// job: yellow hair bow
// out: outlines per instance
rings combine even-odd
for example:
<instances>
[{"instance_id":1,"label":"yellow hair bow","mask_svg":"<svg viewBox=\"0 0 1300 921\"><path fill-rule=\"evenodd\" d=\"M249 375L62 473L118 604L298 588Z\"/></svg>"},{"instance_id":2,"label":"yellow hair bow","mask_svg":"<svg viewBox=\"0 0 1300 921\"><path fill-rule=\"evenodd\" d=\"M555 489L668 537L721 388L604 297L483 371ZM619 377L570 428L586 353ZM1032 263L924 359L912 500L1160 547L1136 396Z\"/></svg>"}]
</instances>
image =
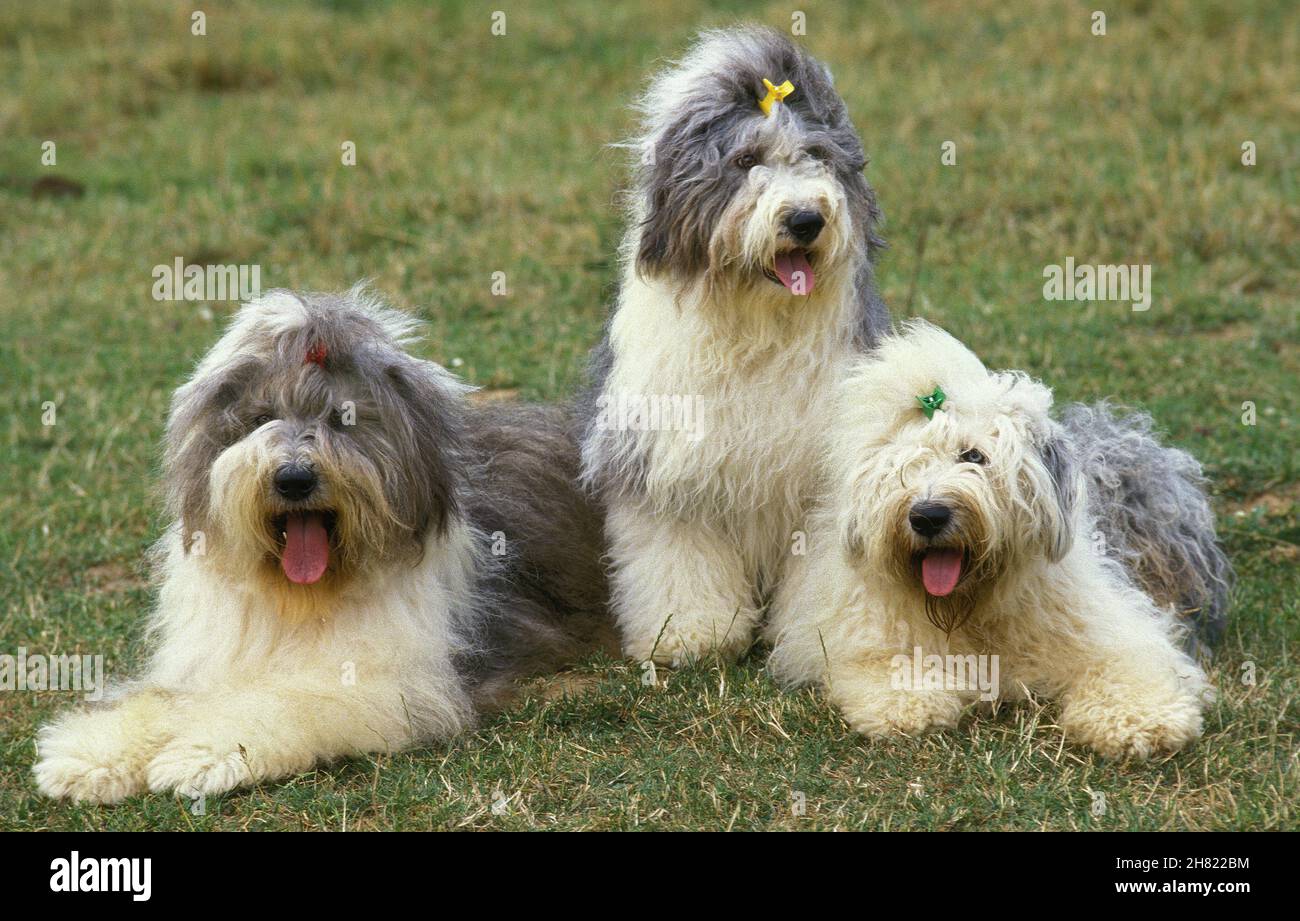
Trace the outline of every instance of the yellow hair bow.
<instances>
[{"instance_id":1,"label":"yellow hair bow","mask_svg":"<svg viewBox=\"0 0 1300 921\"><path fill-rule=\"evenodd\" d=\"M765 115L770 117L774 105L782 101L795 90L794 86L788 79L778 86L773 84L770 80L764 78L763 83L768 91L767 95L759 100L759 105Z\"/></svg>"}]
</instances>

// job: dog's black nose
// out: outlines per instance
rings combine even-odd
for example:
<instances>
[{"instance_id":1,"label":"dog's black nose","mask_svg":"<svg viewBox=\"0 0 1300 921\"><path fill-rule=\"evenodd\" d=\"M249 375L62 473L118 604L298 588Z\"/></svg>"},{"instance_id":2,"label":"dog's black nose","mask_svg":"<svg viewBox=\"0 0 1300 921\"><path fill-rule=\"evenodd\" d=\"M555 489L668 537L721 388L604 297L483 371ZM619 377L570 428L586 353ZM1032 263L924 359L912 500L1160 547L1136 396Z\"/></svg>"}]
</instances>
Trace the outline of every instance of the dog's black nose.
<instances>
[{"instance_id":1,"label":"dog's black nose","mask_svg":"<svg viewBox=\"0 0 1300 921\"><path fill-rule=\"evenodd\" d=\"M295 464L288 464L279 468L274 475L274 485L277 492L286 499L293 500L302 500L309 496L317 485L317 478L315 473L307 467Z\"/></svg>"},{"instance_id":2,"label":"dog's black nose","mask_svg":"<svg viewBox=\"0 0 1300 921\"><path fill-rule=\"evenodd\" d=\"M932 538L939 534L947 525L951 517L951 512L949 508L937 502L923 502L913 505L909 513L909 523L915 532L926 538Z\"/></svg>"},{"instance_id":3,"label":"dog's black nose","mask_svg":"<svg viewBox=\"0 0 1300 921\"><path fill-rule=\"evenodd\" d=\"M791 236L801 244L810 244L815 240L824 226L825 221L821 214L815 211L799 211L790 215L786 220L786 227Z\"/></svg>"}]
</instances>

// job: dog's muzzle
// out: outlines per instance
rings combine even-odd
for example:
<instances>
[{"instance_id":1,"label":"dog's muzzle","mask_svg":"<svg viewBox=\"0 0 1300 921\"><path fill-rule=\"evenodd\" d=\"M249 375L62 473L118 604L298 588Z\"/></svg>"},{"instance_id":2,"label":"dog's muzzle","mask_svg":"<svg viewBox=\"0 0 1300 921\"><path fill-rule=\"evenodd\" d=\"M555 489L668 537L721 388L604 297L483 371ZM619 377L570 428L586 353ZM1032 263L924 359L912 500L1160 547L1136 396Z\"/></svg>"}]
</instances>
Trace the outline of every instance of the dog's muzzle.
<instances>
[{"instance_id":1,"label":"dog's muzzle","mask_svg":"<svg viewBox=\"0 0 1300 921\"><path fill-rule=\"evenodd\" d=\"M799 296L811 294L816 283L812 252L808 249L820 235L827 221L819 211L805 209L792 212L785 217L782 223L783 237L787 237L798 245L777 253L772 266L763 268L768 278L784 287L792 294Z\"/></svg>"},{"instance_id":2,"label":"dog's muzzle","mask_svg":"<svg viewBox=\"0 0 1300 921\"><path fill-rule=\"evenodd\" d=\"M920 502L913 505L909 512L909 523L914 532L925 538L930 539L938 536L947 526L952 516L951 510L946 506L937 502Z\"/></svg>"},{"instance_id":3,"label":"dog's muzzle","mask_svg":"<svg viewBox=\"0 0 1300 921\"><path fill-rule=\"evenodd\" d=\"M297 506L298 509L276 517L272 525L278 532L283 544L280 557L281 568L288 579L297 584L313 584L324 576L330 561L330 537L334 522L334 514L328 511ZM290 463L280 466L273 475L273 487L280 497L290 503L305 503L318 489L319 479L315 471L306 465Z\"/></svg>"},{"instance_id":4,"label":"dog's muzzle","mask_svg":"<svg viewBox=\"0 0 1300 921\"><path fill-rule=\"evenodd\" d=\"M824 218L819 212L810 210L803 210L792 213L785 219L785 228L791 237L804 247L813 243L819 235L826 223Z\"/></svg>"},{"instance_id":5,"label":"dog's muzzle","mask_svg":"<svg viewBox=\"0 0 1300 921\"><path fill-rule=\"evenodd\" d=\"M962 547L929 546L917 554L922 584L928 594L934 597L945 597L953 592L961 578L967 557ZM952 510L942 503L933 501L916 502L909 511L908 522L914 533L928 542L934 541L944 533L952 519Z\"/></svg>"},{"instance_id":6,"label":"dog's muzzle","mask_svg":"<svg viewBox=\"0 0 1300 921\"><path fill-rule=\"evenodd\" d=\"M308 467L298 464L286 464L277 469L273 478L273 484L277 493L285 499L292 501L300 501L306 499L315 491L318 481L316 474Z\"/></svg>"}]
</instances>

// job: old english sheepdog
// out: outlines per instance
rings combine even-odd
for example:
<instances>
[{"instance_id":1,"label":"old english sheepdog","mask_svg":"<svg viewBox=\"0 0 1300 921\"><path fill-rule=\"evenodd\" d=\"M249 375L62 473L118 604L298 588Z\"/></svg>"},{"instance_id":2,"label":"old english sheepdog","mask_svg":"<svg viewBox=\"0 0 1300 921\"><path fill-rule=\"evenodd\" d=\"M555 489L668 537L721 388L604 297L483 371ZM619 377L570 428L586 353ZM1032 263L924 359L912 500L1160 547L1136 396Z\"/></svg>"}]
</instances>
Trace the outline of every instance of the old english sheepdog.
<instances>
[{"instance_id":1,"label":"old english sheepdog","mask_svg":"<svg viewBox=\"0 0 1300 921\"><path fill-rule=\"evenodd\" d=\"M160 594L149 627L156 648L145 672L102 708L72 712L43 728L38 739L37 785L47 794L108 803L147 789L203 795L304 772L321 761L363 752L389 751L449 736L505 701L516 679L547 670L597 646L617 651L616 635L606 613L600 514L579 490L577 446L567 420L555 411L533 407L471 408L464 385L441 367L408 353L417 324L357 288L343 295L270 294L246 305L173 400L166 433L164 484L171 525L155 549Z\"/></svg>"},{"instance_id":2,"label":"old english sheepdog","mask_svg":"<svg viewBox=\"0 0 1300 921\"><path fill-rule=\"evenodd\" d=\"M864 150L826 68L774 30L743 29L706 33L681 61L649 82L641 106L644 130L631 146L637 156L618 300L593 359L593 381L584 403L583 479L607 504L614 609L628 656L680 662L714 651L734 656L750 645L759 617L762 593L779 579L812 487L821 445L817 430L829 416L829 388L846 359L870 344L887 319L872 280L878 215L872 191L863 175ZM677 400L699 408L684 425L684 413L657 411Z\"/></svg>"},{"instance_id":3,"label":"old english sheepdog","mask_svg":"<svg viewBox=\"0 0 1300 921\"><path fill-rule=\"evenodd\" d=\"M918 321L851 368L839 390L824 496L810 519L808 543L774 598L768 632L774 648L769 667L787 683L820 683L854 729L874 736L955 725L964 708L978 699L1059 698L1064 735L1111 757L1145 757L1177 750L1200 735L1210 688L1198 663L1181 648L1189 627L1172 604L1160 605L1143 585L1162 586L1139 566L1132 568L1123 547L1111 553L1097 518L1108 511L1107 497L1093 495L1079 464L1099 462L1091 448L1050 416L1051 391L1020 372L991 373L957 339ZM1187 511L1188 527L1203 527L1204 500L1198 491ZM992 687L971 681L976 673L994 678ZM1213 528L1196 543L1213 542ZM1178 467L1175 449L1163 448Z\"/></svg>"},{"instance_id":4,"label":"old english sheepdog","mask_svg":"<svg viewBox=\"0 0 1300 921\"><path fill-rule=\"evenodd\" d=\"M817 486L836 382L888 327L888 314L876 291L873 264L881 246L875 197L864 176L865 152L827 69L777 31L750 27L704 33L683 59L649 82L641 102L642 132L630 145L636 156L618 298L591 363L591 386L581 404L583 483L606 503L613 605L627 656L675 663L713 653L734 657L749 646L763 608L791 559ZM1097 528L1163 600L1176 601L1211 639L1222 622L1229 577L1194 459L1159 445L1142 416L1117 416L1103 405L1072 408L1064 418L1098 504Z\"/></svg>"}]
</instances>

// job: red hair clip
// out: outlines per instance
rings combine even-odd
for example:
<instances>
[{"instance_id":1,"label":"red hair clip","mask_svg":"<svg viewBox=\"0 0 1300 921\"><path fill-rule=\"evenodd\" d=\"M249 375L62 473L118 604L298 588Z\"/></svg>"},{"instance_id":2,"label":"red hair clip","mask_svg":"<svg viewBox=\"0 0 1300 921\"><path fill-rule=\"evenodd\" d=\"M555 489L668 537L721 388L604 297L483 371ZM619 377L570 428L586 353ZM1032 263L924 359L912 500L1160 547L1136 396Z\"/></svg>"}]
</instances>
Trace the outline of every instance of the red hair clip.
<instances>
[{"instance_id":1,"label":"red hair clip","mask_svg":"<svg viewBox=\"0 0 1300 921\"><path fill-rule=\"evenodd\" d=\"M305 363L315 364L324 369L327 355L327 349L323 342L317 342L308 349L305 359Z\"/></svg>"}]
</instances>

